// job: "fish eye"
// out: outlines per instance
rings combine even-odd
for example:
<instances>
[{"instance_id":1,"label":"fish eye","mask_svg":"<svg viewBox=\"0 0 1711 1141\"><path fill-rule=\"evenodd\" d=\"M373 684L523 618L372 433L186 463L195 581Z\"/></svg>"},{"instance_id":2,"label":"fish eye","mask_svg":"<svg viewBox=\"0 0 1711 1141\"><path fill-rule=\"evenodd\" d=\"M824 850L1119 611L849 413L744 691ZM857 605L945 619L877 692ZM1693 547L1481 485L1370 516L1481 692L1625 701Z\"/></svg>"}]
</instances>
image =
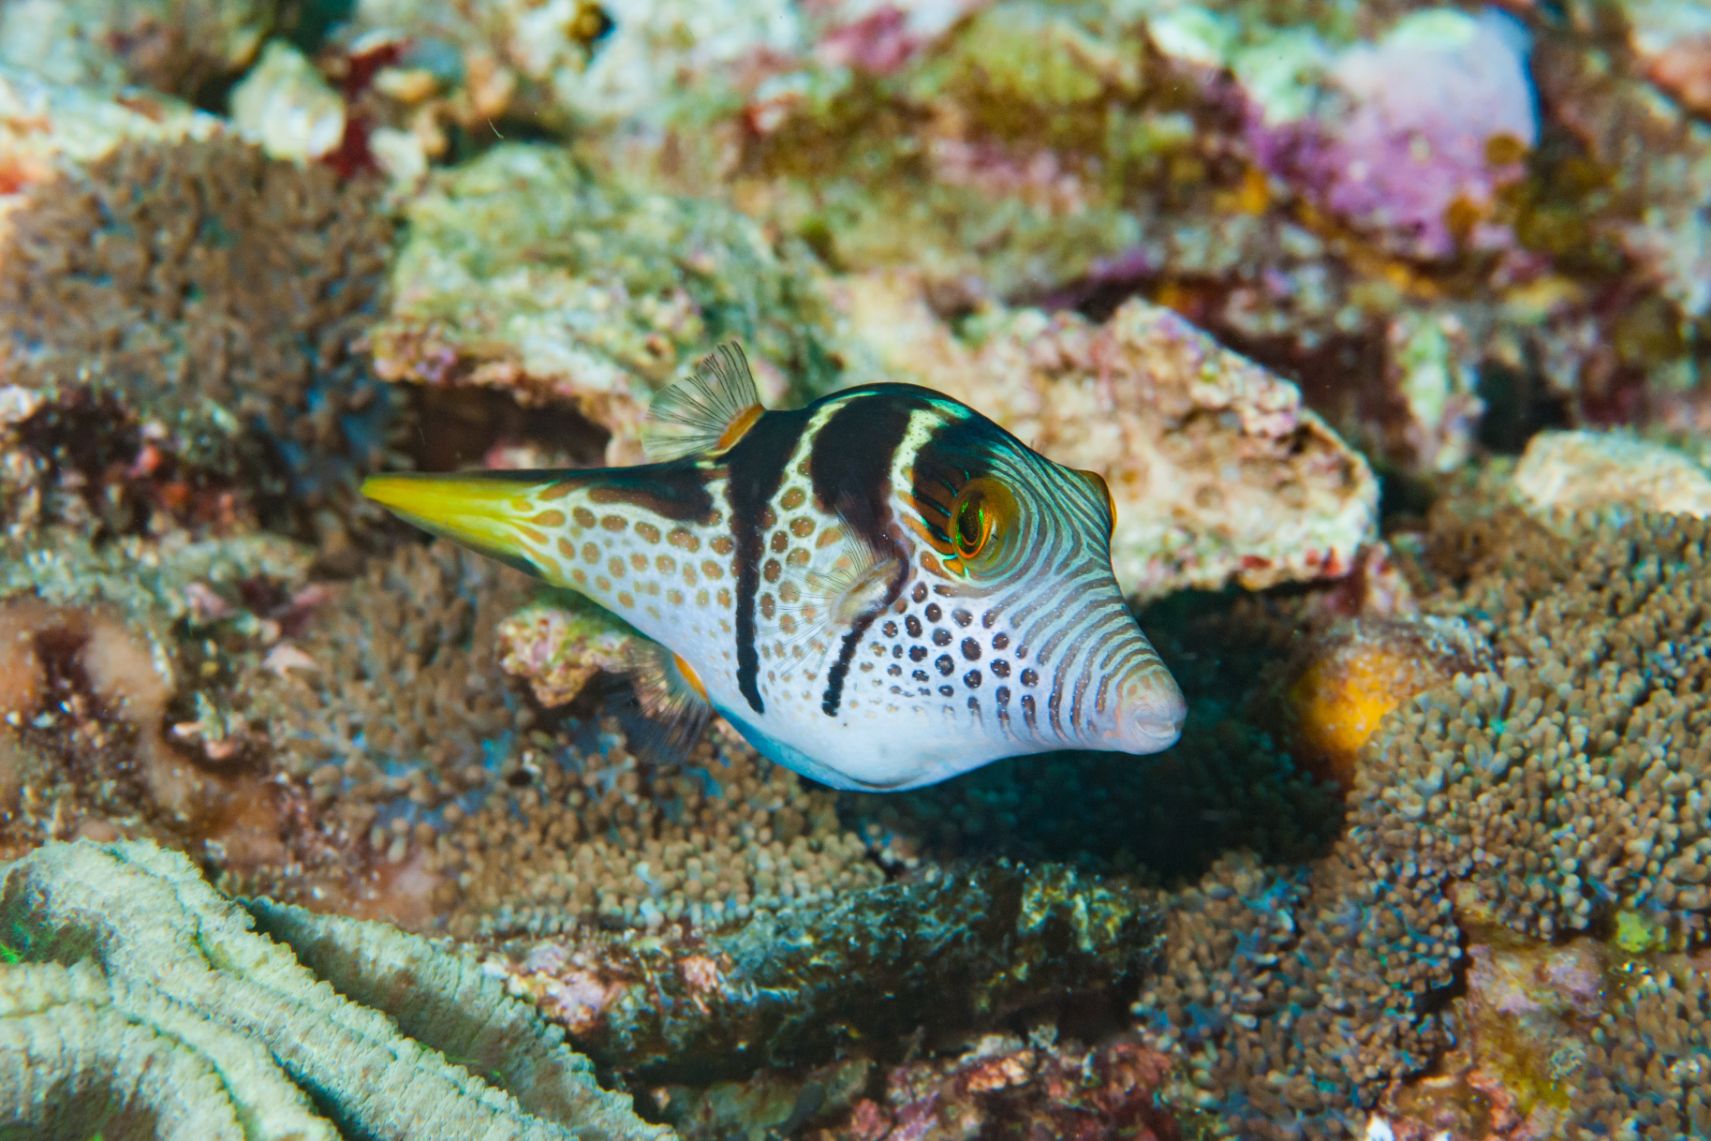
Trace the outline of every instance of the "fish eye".
<instances>
[{"instance_id":1,"label":"fish eye","mask_svg":"<svg viewBox=\"0 0 1711 1141\"><path fill-rule=\"evenodd\" d=\"M976 557L987 543L992 520L985 508L984 497L976 493L963 496L958 504L954 524L954 540L957 554L964 559Z\"/></svg>"}]
</instances>

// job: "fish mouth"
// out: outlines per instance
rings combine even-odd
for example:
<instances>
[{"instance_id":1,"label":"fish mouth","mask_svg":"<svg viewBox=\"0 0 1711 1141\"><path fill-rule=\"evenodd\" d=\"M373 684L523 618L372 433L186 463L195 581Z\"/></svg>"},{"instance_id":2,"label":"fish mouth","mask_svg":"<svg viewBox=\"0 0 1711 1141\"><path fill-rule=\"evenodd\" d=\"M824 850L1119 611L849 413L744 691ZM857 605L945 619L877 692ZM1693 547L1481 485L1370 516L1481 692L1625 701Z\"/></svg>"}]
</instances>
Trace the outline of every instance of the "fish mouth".
<instances>
[{"instance_id":1,"label":"fish mouth","mask_svg":"<svg viewBox=\"0 0 1711 1141\"><path fill-rule=\"evenodd\" d=\"M1121 689L1118 712L1120 741L1124 751L1138 754L1155 753L1171 747L1179 740L1187 710L1186 700L1174 679L1162 667L1132 677Z\"/></svg>"}]
</instances>

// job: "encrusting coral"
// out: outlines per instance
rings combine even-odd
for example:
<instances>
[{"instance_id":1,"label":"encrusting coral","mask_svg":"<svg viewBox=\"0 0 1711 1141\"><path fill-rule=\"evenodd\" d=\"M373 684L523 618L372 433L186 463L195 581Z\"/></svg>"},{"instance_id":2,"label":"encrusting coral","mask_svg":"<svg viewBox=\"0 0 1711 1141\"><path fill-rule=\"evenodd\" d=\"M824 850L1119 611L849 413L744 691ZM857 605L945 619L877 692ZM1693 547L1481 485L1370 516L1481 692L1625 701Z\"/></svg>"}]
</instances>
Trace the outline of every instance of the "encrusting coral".
<instances>
[{"instance_id":1,"label":"encrusting coral","mask_svg":"<svg viewBox=\"0 0 1711 1141\"><path fill-rule=\"evenodd\" d=\"M479 968L396 931L346 920L326 921L274 905L257 904L264 926L280 943L257 933L249 916L210 887L184 857L142 842L103 846L84 842L48 845L0 869L0 921L8 951L0 968L0 1127L40 1136L144 1135L225 1138L448 1137L585 1138L595 1141L665 1140L670 1131L639 1121L624 1098L595 1087L588 1064L564 1046L562 1034L515 1007ZM384 1001L397 1011L401 1024L363 1001Z\"/></svg>"}]
</instances>

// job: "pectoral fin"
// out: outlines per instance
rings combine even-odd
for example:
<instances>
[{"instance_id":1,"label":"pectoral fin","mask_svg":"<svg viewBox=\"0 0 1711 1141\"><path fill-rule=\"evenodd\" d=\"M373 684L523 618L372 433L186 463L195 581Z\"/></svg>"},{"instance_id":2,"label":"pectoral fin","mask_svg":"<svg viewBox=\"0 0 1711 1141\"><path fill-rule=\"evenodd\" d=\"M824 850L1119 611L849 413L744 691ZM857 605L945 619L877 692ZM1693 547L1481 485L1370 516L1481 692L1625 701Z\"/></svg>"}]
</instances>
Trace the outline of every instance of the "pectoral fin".
<instances>
[{"instance_id":1,"label":"pectoral fin","mask_svg":"<svg viewBox=\"0 0 1711 1141\"><path fill-rule=\"evenodd\" d=\"M873 548L847 532L829 547L830 557L823 560L823 568L810 570L804 577L800 601L787 609L796 619L798 628L787 644L819 639L833 644L860 619L890 604L903 569L898 559Z\"/></svg>"}]
</instances>

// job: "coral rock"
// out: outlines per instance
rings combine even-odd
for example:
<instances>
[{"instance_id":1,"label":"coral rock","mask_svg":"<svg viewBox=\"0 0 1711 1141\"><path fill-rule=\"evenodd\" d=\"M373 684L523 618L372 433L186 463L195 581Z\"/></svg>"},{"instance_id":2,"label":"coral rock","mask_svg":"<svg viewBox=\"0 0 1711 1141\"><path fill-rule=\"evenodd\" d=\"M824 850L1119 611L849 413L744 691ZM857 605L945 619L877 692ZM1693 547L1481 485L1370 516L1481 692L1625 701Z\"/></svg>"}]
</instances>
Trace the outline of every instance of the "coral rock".
<instances>
[{"instance_id":1,"label":"coral rock","mask_svg":"<svg viewBox=\"0 0 1711 1141\"><path fill-rule=\"evenodd\" d=\"M1069 1141L1172 1141L1182 1135L1172 1114L1158 1104L1161 1086L1170 1066L1168 1058L1124 1038L1090 1050L1068 1044L1024 1043L994 1035L953 1059L910 1063L887 1071L881 1097L860 1100L844 1120L806 1134L815 1141L883 1141L909 1137L1004 1141L1051 1138Z\"/></svg>"},{"instance_id":2,"label":"coral rock","mask_svg":"<svg viewBox=\"0 0 1711 1141\"><path fill-rule=\"evenodd\" d=\"M345 135L347 122L344 100L299 51L277 40L268 44L257 64L234 89L231 96L232 122L239 132L274 158L304 160L323 157L339 146Z\"/></svg>"},{"instance_id":3,"label":"coral rock","mask_svg":"<svg viewBox=\"0 0 1711 1141\"><path fill-rule=\"evenodd\" d=\"M1533 437L1511 477L1514 494L1530 508L1542 511L1582 511L1619 507L1641 512L1711 516L1711 470L1676 449L1616 433L1583 431L1549 431Z\"/></svg>"},{"instance_id":4,"label":"coral rock","mask_svg":"<svg viewBox=\"0 0 1711 1141\"><path fill-rule=\"evenodd\" d=\"M613 463L636 460L635 433L652 392L718 340L742 339L757 364L780 371L758 377L776 398L786 376L798 397L823 390L831 380L823 312L812 261L797 246L775 246L757 224L716 203L603 188L566 155L544 148L508 144L437 180L406 208L409 235L395 266L392 311L373 333L374 364L384 378L426 385L498 388L527 406L565 406L620 436Z\"/></svg>"},{"instance_id":5,"label":"coral rock","mask_svg":"<svg viewBox=\"0 0 1711 1141\"><path fill-rule=\"evenodd\" d=\"M354 1132L373 1137L654 1139L671 1135L634 1117L625 1099L594 1087L586 1062L566 1049L559 1034L516 1009L478 969L399 932L345 921L330 924L262 904L260 913L283 944L255 933L250 917L207 885L185 858L143 843L102 846L83 842L48 846L0 870L0 914L9 953L0 970L0 1125L35 1135L191 1135L208 1138L333 1138ZM406 1030L363 1000L393 1004ZM338 988L319 978L305 963L316 963ZM306 946L300 960L287 943Z\"/></svg>"},{"instance_id":6,"label":"coral rock","mask_svg":"<svg viewBox=\"0 0 1711 1141\"><path fill-rule=\"evenodd\" d=\"M855 278L844 287L854 335L865 340L895 378L916 377L971 404L1056 461L1103 474L1118 508L1111 558L1125 592L1147 598L1187 587L1214 588L1233 581L1249 589L1344 576L1376 528L1377 484L1365 461L1307 408L1295 386L1232 352L1170 311L1131 300L1099 326L1069 314L996 309L983 314L966 341L937 320L906 277Z\"/></svg>"},{"instance_id":7,"label":"coral rock","mask_svg":"<svg viewBox=\"0 0 1711 1141\"><path fill-rule=\"evenodd\" d=\"M526 680L539 703L550 708L571 702L598 674L617 674L633 663L637 636L620 621L602 609L573 595L557 602L532 604L504 619L498 633L502 667L509 675Z\"/></svg>"}]
</instances>

